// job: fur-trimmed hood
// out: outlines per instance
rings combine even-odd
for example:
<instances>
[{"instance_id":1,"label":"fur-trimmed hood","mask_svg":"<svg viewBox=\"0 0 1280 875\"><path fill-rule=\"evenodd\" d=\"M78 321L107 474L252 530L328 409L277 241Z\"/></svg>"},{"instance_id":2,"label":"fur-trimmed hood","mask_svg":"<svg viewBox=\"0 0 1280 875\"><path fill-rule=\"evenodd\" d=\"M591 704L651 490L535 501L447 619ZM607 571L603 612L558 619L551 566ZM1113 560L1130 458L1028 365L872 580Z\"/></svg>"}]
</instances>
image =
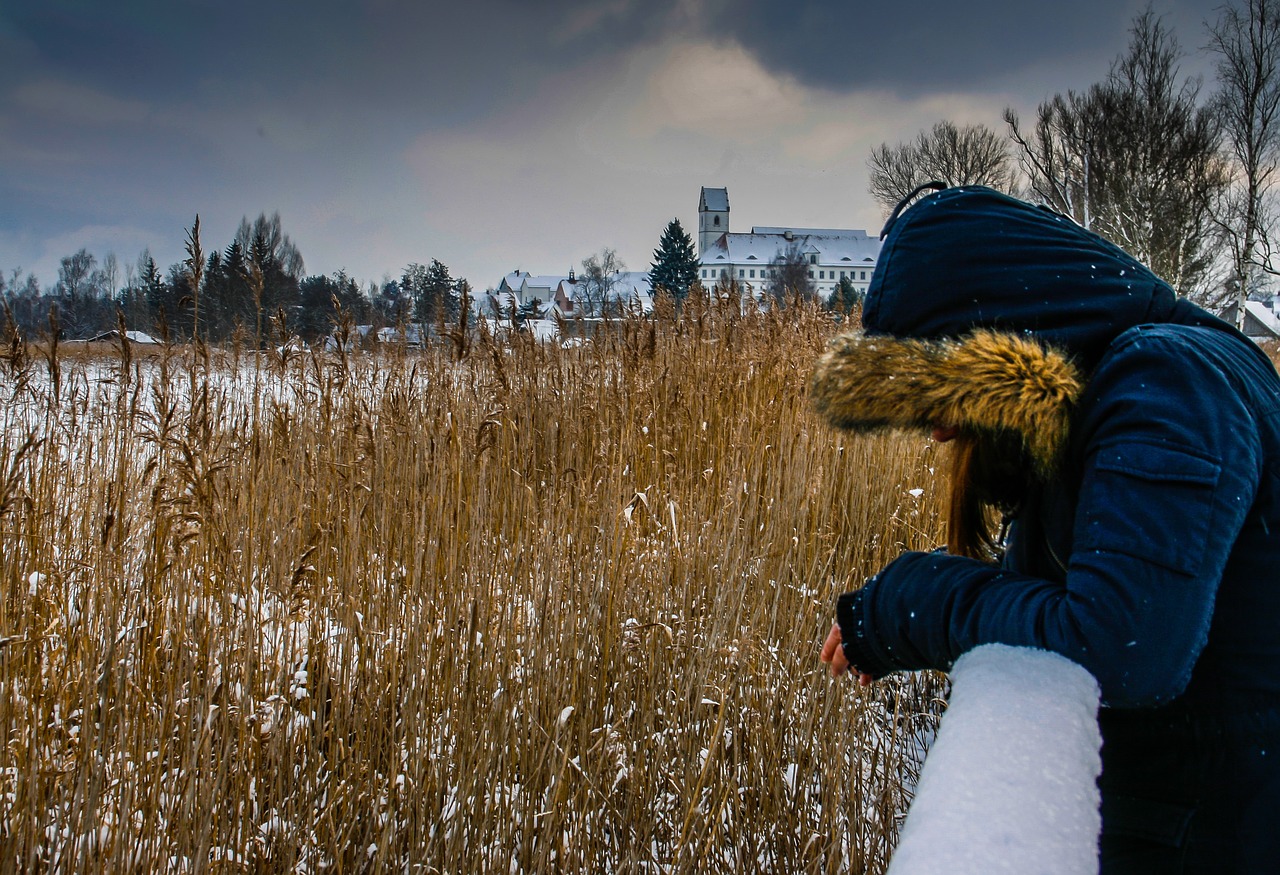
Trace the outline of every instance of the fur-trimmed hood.
<instances>
[{"instance_id":1,"label":"fur-trimmed hood","mask_svg":"<svg viewBox=\"0 0 1280 875\"><path fill-rule=\"evenodd\" d=\"M915 428L954 425L964 430L1019 435L1039 476L1051 476L1067 442L1073 410L1087 379L1116 337L1139 324L1168 323L1204 326L1235 333L1231 327L1191 304L1127 253L1062 216L981 186L946 189L921 199L890 220L862 311L863 332L837 338L819 362L810 387L816 408L835 426L864 432L886 427Z\"/></svg>"},{"instance_id":2,"label":"fur-trimmed hood","mask_svg":"<svg viewBox=\"0 0 1280 875\"><path fill-rule=\"evenodd\" d=\"M951 424L969 432L1010 433L1019 436L1039 476L1047 479L1056 467L1067 441L1073 408L1083 388L1084 378L1066 355L1021 335L982 329L962 338L930 341L853 333L836 338L819 360L811 382L811 398L818 412L834 426L864 433L886 428L928 429Z\"/></svg>"},{"instance_id":3,"label":"fur-trimmed hood","mask_svg":"<svg viewBox=\"0 0 1280 875\"><path fill-rule=\"evenodd\" d=\"M1064 217L985 187L950 188L922 198L892 220L886 229L882 249L867 291L862 320L866 333L925 339L959 338L979 329L1031 334L1047 345L1067 352L1086 373L1093 368L1113 339L1135 324L1173 322L1178 301L1175 291L1129 254Z\"/></svg>"}]
</instances>

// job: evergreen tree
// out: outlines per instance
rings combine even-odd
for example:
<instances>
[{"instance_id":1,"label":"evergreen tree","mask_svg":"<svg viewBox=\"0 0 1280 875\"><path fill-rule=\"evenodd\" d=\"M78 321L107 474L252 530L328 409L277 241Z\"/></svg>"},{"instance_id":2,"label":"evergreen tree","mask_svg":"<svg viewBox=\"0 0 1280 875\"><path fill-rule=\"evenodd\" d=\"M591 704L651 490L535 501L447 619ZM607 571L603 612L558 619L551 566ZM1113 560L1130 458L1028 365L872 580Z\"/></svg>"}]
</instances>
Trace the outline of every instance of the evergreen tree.
<instances>
[{"instance_id":1,"label":"evergreen tree","mask_svg":"<svg viewBox=\"0 0 1280 875\"><path fill-rule=\"evenodd\" d=\"M156 331L162 319L167 321L169 313L174 309L171 290L166 283L154 259L145 249L138 262L138 287L150 318L148 324Z\"/></svg>"},{"instance_id":2,"label":"evergreen tree","mask_svg":"<svg viewBox=\"0 0 1280 875\"><path fill-rule=\"evenodd\" d=\"M861 305L863 296L858 290L853 281L843 276L827 301L827 307L843 315L849 315L855 307Z\"/></svg>"},{"instance_id":3,"label":"evergreen tree","mask_svg":"<svg viewBox=\"0 0 1280 875\"><path fill-rule=\"evenodd\" d=\"M458 308L455 282L446 265L434 258L429 266L414 263L409 265L402 274L400 289L414 300L414 320L428 327L456 318Z\"/></svg>"},{"instance_id":4,"label":"evergreen tree","mask_svg":"<svg viewBox=\"0 0 1280 875\"><path fill-rule=\"evenodd\" d=\"M699 263L691 237L684 231L678 218L674 218L666 227L661 237L659 246L654 252L654 259L650 271L650 285L655 295L661 287L678 300L683 300L687 295L691 286L698 281Z\"/></svg>"},{"instance_id":5,"label":"evergreen tree","mask_svg":"<svg viewBox=\"0 0 1280 875\"><path fill-rule=\"evenodd\" d=\"M254 233L247 251L250 271L250 286L261 280L260 305L261 327L265 325L280 312L285 312L291 331L297 327L293 325L300 302L299 279L293 275L285 259L293 256L282 256L271 237L261 230Z\"/></svg>"}]
</instances>

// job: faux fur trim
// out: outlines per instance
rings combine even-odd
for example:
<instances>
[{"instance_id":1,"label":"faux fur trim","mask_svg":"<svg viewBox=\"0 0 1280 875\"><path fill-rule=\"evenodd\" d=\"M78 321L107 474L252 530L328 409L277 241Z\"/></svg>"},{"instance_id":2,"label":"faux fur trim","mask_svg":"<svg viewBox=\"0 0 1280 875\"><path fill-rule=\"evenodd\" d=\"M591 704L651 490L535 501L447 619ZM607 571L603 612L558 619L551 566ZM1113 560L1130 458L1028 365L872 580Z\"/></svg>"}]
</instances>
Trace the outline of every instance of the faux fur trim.
<instances>
[{"instance_id":1,"label":"faux fur trim","mask_svg":"<svg viewBox=\"0 0 1280 875\"><path fill-rule=\"evenodd\" d=\"M818 361L811 383L811 398L818 412L834 426L863 433L889 428L927 429L950 424L964 431L1012 432L1020 436L1040 477L1051 477L1066 445L1073 408L1083 388L1082 374L1066 355L1024 336L982 329L957 340L925 341L852 333L835 338Z\"/></svg>"}]
</instances>

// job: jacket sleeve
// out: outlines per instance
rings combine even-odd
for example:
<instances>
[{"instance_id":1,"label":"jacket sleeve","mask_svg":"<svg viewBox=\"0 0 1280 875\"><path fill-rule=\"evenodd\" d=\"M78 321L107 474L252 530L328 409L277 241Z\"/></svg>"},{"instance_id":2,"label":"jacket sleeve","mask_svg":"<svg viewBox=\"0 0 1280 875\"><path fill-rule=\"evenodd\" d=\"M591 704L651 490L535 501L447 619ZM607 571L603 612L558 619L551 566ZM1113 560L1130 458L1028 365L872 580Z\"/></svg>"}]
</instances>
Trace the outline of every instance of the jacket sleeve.
<instances>
[{"instance_id":1,"label":"jacket sleeve","mask_svg":"<svg viewBox=\"0 0 1280 875\"><path fill-rule=\"evenodd\" d=\"M1253 416L1233 378L1175 332L1133 331L1106 355L1087 387L1076 429L1083 455L1083 475L1063 584L943 553L905 553L859 590L842 596L836 608L847 658L860 670L877 677L896 669L947 668L963 653L984 643L1000 643L1049 649L1077 662L1097 677L1105 704L1130 708L1164 703L1183 692L1208 635L1218 585L1257 488L1261 453Z\"/></svg>"}]
</instances>

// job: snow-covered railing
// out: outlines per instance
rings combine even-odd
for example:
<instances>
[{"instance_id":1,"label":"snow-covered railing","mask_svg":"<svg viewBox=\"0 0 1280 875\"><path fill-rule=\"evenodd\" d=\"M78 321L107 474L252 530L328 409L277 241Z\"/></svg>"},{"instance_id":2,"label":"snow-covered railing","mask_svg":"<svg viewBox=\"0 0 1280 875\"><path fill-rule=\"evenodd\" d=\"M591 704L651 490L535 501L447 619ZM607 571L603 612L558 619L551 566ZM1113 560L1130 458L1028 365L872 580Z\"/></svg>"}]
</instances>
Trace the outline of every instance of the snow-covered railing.
<instances>
[{"instance_id":1,"label":"snow-covered railing","mask_svg":"<svg viewBox=\"0 0 1280 875\"><path fill-rule=\"evenodd\" d=\"M1097 720L1099 697L1096 681L1085 669L1058 655L1028 648L988 645L964 654L953 667L950 702L923 769L888 875L1027 873L1039 875L1078 875L1098 872L1097 843L1100 827L1098 779L1101 741Z\"/></svg>"}]
</instances>

